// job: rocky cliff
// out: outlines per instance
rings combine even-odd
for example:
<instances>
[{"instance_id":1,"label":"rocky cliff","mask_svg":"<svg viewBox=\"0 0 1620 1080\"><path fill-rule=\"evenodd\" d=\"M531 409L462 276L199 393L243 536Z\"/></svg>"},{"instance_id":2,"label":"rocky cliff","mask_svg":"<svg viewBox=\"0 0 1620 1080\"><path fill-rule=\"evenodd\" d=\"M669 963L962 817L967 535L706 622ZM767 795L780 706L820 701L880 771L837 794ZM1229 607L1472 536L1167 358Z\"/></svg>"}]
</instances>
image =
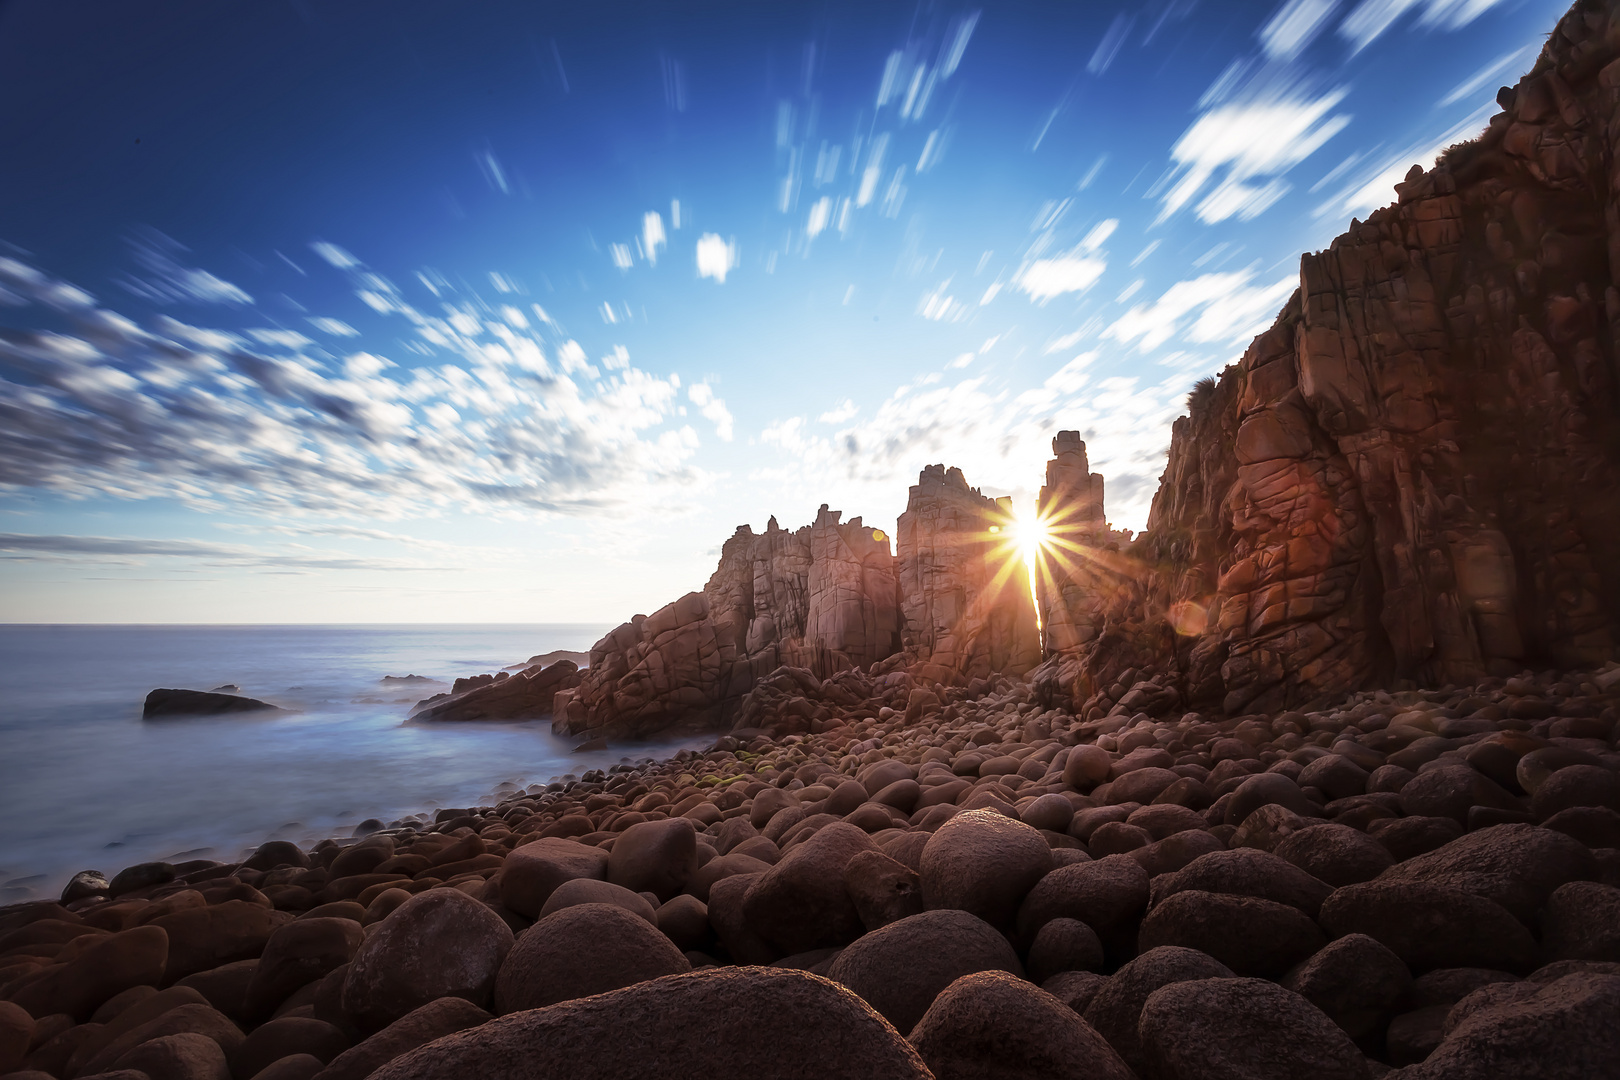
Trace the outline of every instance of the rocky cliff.
<instances>
[{"instance_id":1,"label":"rocky cliff","mask_svg":"<svg viewBox=\"0 0 1620 1080\"><path fill-rule=\"evenodd\" d=\"M1479 140L1449 149L1431 172L1414 167L1390 204L1301 262L1300 287L1274 323L1216 383L1200 385L1175 429L1168 464L1144 535L1077 646L1076 704L1086 711L1112 708L1125 673L1176 692L1190 705L1232 713L1274 710L1335 696L1355 687L1410 682L1440 686L1536 666L1577 667L1612 657L1620 602L1620 501L1617 497L1616 323L1620 316L1620 209L1616 149L1620 136L1620 31L1605 4L1579 4L1559 23L1530 74L1498 95L1502 109ZM1079 489L1066 502L1084 507L1088 496Z\"/></svg>"}]
</instances>

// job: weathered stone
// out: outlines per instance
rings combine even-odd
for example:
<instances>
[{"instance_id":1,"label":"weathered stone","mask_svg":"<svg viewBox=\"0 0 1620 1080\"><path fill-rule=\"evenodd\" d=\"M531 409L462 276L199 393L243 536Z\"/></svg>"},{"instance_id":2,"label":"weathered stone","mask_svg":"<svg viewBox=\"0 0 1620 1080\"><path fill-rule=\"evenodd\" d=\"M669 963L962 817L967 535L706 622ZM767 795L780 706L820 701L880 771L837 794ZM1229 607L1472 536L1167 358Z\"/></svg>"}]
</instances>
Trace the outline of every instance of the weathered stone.
<instances>
[{"instance_id":1,"label":"weathered stone","mask_svg":"<svg viewBox=\"0 0 1620 1080\"><path fill-rule=\"evenodd\" d=\"M1365 934L1350 934L1329 943L1289 972L1280 982L1283 987L1302 996L1327 1015L1354 1039L1364 1039L1375 1032L1412 983L1412 977L1405 964L1391 950Z\"/></svg>"},{"instance_id":2,"label":"weathered stone","mask_svg":"<svg viewBox=\"0 0 1620 1080\"><path fill-rule=\"evenodd\" d=\"M1146 950L1161 946L1179 946L1198 950L1214 957L1239 975L1277 977L1327 943L1316 923L1295 907L1251 896L1236 896L1196 890L1180 890L1155 905L1143 921L1139 934L1139 947Z\"/></svg>"},{"instance_id":3,"label":"weathered stone","mask_svg":"<svg viewBox=\"0 0 1620 1080\"><path fill-rule=\"evenodd\" d=\"M1143 1004L1138 1026L1147 1075L1161 1080L1247 1080L1258 1077L1302 1077L1368 1080L1366 1061L1347 1035L1309 1001L1269 981L1250 978L1208 978L1174 983L1155 990Z\"/></svg>"},{"instance_id":4,"label":"weathered stone","mask_svg":"<svg viewBox=\"0 0 1620 1080\"><path fill-rule=\"evenodd\" d=\"M1153 992L1166 985L1189 980L1233 978L1234 973L1210 956L1196 950L1172 946L1163 946L1146 951L1119 969L1094 996L1084 1012L1085 1020L1108 1041L1136 1074L1143 1075L1146 1064L1137 1026L1143 1006Z\"/></svg>"},{"instance_id":5,"label":"weathered stone","mask_svg":"<svg viewBox=\"0 0 1620 1080\"><path fill-rule=\"evenodd\" d=\"M1024 898L1052 867L1050 847L1037 830L989 810L970 810L957 815L936 830L923 849L920 879L926 908L954 908L971 912L995 926L1010 926Z\"/></svg>"},{"instance_id":6,"label":"weathered stone","mask_svg":"<svg viewBox=\"0 0 1620 1080\"><path fill-rule=\"evenodd\" d=\"M494 987L495 1010L503 1015L612 991L640 982L690 970L690 964L674 944L651 923L612 904L584 904L565 908L537 922L517 939L501 966Z\"/></svg>"},{"instance_id":7,"label":"weathered stone","mask_svg":"<svg viewBox=\"0 0 1620 1080\"><path fill-rule=\"evenodd\" d=\"M1353 933L1365 933L1390 949L1415 971L1452 967L1483 967L1527 972L1533 965L1537 947L1526 928L1498 903L1460 889L1418 881L1387 881L1382 879L1339 888L1323 904L1320 917L1321 926L1335 937Z\"/></svg>"}]
</instances>

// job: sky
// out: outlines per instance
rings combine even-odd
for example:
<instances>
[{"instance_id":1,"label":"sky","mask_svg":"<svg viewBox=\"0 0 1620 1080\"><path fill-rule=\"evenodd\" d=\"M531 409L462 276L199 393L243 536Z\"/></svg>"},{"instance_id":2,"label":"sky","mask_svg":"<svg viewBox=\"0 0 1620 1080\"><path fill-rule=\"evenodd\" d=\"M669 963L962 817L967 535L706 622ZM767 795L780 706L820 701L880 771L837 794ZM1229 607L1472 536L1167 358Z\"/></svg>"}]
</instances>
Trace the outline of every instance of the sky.
<instances>
[{"instance_id":1,"label":"sky","mask_svg":"<svg viewBox=\"0 0 1620 1080\"><path fill-rule=\"evenodd\" d=\"M953 464L986 493L1031 506L1057 429L1082 431L1115 528L1142 529L1188 389L1238 358L1296 288L1299 259L1387 201L1410 166L1484 129L1498 88L1525 73L1566 5L1542 0L1181 0L952 4L502 2L9 0L0 14L0 621L169 623L618 622L701 587L735 526L807 525L822 503L890 531L923 465Z\"/></svg>"}]
</instances>

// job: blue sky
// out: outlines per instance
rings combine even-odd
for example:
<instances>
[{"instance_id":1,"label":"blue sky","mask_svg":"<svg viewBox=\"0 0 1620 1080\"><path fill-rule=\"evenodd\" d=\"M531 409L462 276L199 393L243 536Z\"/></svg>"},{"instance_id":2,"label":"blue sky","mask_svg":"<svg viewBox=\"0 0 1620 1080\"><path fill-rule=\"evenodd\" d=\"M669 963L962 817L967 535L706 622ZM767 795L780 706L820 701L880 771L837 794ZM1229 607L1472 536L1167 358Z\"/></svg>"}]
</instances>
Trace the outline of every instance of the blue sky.
<instances>
[{"instance_id":1,"label":"blue sky","mask_svg":"<svg viewBox=\"0 0 1620 1080\"><path fill-rule=\"evenodd\" d=\"M1565 7L1540 0L1288 0L1284 3L720 4L321 2L127 4L14 0L0 9L0 619L30 622L618 621L701 585L737 523L804 525L822 502L889 529L922 465L953 463L986 492L1032 503L1056 429L1082 430L1116 527L1141 528L1186 390L1238 357L1293 290L1299 259L1384 202L1408 167L1479 131Z\"/></svg>"}]
</instances>

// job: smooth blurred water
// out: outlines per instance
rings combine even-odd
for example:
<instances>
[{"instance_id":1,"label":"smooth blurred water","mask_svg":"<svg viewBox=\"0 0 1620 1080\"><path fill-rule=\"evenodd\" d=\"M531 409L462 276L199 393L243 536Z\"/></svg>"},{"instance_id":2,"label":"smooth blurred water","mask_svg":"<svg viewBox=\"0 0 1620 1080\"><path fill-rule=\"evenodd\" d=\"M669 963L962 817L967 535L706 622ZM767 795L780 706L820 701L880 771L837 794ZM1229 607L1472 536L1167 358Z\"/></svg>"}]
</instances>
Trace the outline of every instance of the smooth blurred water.
<instances>
[{"instance_id":1,"label":"smooth blurred water","mask_svg":"<svg viewBox=\"0 0 1620 1080\"><path fill-rule=\"evenodd\" d=\"M70 875L85 868L111 873L136 862L178 856L232 860L271 836L310 843L328 835L345 836L364 818L392 819L441 807L486 804L502 780L526 786L636 758L667 755L694 741L617 746L605 752L571 754L572 740L553 737L546 722L405 724L411 704L449 686L383 687L382 676L415 674L444 679L492 671L556 649L586 650L608 627L563 625L437 626L0 626L0 903L57 893ZM142 701L153 687L209 689L234 682L244 694L296 711L293 715L256 715L141 721Z\"/></svg>"}]
</instances>

